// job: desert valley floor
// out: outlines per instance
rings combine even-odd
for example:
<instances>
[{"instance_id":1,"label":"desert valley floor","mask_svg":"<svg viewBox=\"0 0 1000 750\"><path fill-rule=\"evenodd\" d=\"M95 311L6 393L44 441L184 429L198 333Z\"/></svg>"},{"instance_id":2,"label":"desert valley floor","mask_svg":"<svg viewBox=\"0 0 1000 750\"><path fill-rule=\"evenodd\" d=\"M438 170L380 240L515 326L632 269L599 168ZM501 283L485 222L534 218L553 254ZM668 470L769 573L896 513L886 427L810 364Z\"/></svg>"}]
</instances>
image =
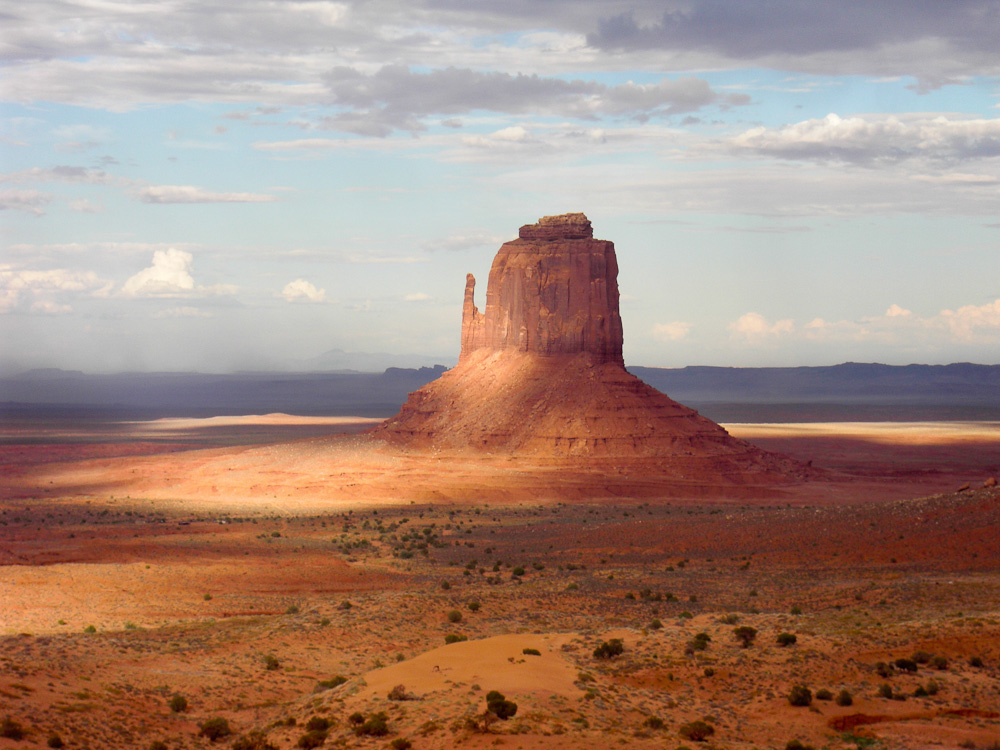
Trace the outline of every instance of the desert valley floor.
<instances>
[{"instance_id":1,"label":"desert valley floor","mask_svg":"<svg viewBox=\"0 0 1000 750\"><path fill-rule=\"evenodd\" d=\"M1000 748L1000 494L1000 423L727 425L735 435L813 465L808 479L780 486L728 488L644 478L625 465L566 471L564 467L492 457L392 453L367 446L363 420L272 417L148 422L5 422L0 458L0 748L302 747L403 748L785 748L791 740L816 748ZM497 690L518 706L514 717L483 726L488 692ZM797 685L810 689L810 704L793 707L788 696ZM594 650L619 638L623 653L600 658ZM734 635L739 627L756 631L747 648ZM209 739L224 719L232 733Z\"/></svg>"}]
</instances>

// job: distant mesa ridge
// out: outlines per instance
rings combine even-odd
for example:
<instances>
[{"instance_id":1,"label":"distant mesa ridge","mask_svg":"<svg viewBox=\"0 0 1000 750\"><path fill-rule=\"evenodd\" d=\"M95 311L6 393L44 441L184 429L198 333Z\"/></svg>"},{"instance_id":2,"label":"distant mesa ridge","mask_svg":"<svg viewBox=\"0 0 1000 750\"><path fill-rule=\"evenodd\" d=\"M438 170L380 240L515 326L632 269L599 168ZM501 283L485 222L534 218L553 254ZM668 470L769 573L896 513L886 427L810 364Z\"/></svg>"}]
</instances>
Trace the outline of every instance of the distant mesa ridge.
<instances>
[{"instance_id":1,"label":"distant mesa ridge","mask_svg":"<svg viewBox=\"0 0 1000 750\"><path fill-rule=\"evenodd\" d=\"M622 355L622 323L619 310L618 265L613 242L594 239L590 221L581 212L543 218L520 229L518 238L502 244L490 268L484 312L475 307L475 278L467 276L458 366L411 394L399 414L373 430L372 435L403 448L477 452L559 459L639 459L653 462L657 471L740 483L752 474L787 475L801 469L798 464L731 437L722 427L659 392L625 370Z\"/></svg>"}]
</instances>

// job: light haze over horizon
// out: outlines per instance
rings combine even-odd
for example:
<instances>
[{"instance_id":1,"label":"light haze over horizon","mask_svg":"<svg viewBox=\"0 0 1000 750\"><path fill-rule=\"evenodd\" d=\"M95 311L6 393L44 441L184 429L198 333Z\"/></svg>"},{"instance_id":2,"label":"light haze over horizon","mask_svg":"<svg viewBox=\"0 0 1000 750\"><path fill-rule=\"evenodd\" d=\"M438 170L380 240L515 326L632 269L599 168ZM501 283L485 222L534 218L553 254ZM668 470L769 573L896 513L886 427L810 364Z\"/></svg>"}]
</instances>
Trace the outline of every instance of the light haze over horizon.
<instances>
[{"instance_id":1,"label":"light haze over horizon","mask_svg":"<svg viewBox=\"0 0 1000 750\"><path fill-rule=\"evenodd\" d=\"M451 0L242 0L35 0L29 3L3 1L0 159L0 374L44 366L95 372L278 369L334 350L424 355L447 364L457 360L465 273L476 274L478 306L484 308L488 268L499 246L543 215L580 211L616 246L627 365L820 366L845 362L1000 364L1000 8L991 0L846 2L715 0L711 2L569 0L462 3Z\"/></svg>"}]
</instances>

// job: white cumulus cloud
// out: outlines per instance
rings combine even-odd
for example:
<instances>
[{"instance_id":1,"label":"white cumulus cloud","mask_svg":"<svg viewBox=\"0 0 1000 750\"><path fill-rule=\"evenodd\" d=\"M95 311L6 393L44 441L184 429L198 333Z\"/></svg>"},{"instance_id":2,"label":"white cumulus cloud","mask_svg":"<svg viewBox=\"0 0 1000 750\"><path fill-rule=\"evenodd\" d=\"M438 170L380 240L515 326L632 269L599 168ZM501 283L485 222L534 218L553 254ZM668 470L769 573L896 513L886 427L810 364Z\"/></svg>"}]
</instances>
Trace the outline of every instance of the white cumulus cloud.
<instances>
[{"instance_id":1,"label":"white cumulus cloud","mask_svg":"<svg viewBox=\"0 0 1000 750\"><path fill-rule=\"evenodd\" d=\"M282 291L280 296L289 302L300 300L317 303L325 301L325 289L319 289L311 283L305 280L300 278L286 284Z\"/></svg>"},{"instance_id":2,"label":"white cumulus cloud","mask_svg":"<svg viewBox=\"0 0 1000 750\"><path fill-rule=\"evenodd\" d=\"M66 312L70 309L68 305L56 302L50 297L76 293L85 293L92 297L106 297L113 286L112 282L101 278L93 272L72 271L65 269L35 270L16 269L10 266L0 266L0 313L10 312L31 301L29 307L31 311L52 314Z\"/></svg>"},{"instance_id":3,"label":"white cumulus cloud","mask_svg":"<svg viewBox=\"0 0 1000 750\"><path fill-rule=\"evenodd\" d=\"M739 318L728 327L733 336L744 339L750 343L757 343L772 338L793 333L795 329L793 319L783 319L772 323L759 313L749 312Z\"/></svg>"},{"instance_id":4,"label":"white cumulus cloud","mask_svg":"<svg viewBox=\"0 0 1000 750\"><path fill-rule=\"evenodd\" d=\"M678 321L653 325L652 336L659 341L678 341L684 339L688 334L692 327L690 323Z\"/></svg>"},{"instance_id":5,"label":"white cumulus cloud","mask_svg":"<svg viewBox=\"0 0 1000 750\"><path fill-rule=\"evenodd\" d=\"M136 190L136 195L143 203L158 204L228 203L246 203L271 202L278 199L273 195L239 192L213 192L196 186L170 185L142 187Z\"/></svg>"},{"instance_id":6,"label":"white cumulus cloud","mask_svg":"<svg viewBox=\"0 0 1000 750\"><path fill-rule=\"evenodd\" d=\"M224 284L205 286L196 285L192 275L193 255L189 252L171 247L164 250L156 250L153 254L152 265L131 276L122 286L120 294L125 297L157 297L168 298L235 294L238 289L236 286Z\"/></svg>"}]
</instances>

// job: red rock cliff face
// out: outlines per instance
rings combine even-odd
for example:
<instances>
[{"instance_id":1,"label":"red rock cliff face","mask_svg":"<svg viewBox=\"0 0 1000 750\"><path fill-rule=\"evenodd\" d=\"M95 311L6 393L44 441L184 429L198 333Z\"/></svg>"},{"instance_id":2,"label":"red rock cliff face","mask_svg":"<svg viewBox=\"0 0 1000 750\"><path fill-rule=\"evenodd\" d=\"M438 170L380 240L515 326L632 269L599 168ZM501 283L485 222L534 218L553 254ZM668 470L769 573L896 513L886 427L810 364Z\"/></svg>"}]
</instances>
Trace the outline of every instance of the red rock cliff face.
<instances>
[{"instance_id":1,"label":"red rock cliff face","mask_svg":"<svg viewBox=\"0 0 1000 750\"><path fill-rule=\"evenodd\" d=\"M477 350L529 352L542 355L589 354L595 363L622 363L622 324L619 311L618 268L613 242L594 239L590 221L581 212L557 216L542 217L537 224L521 226L518 239L503 244L493 261L488 280L485 312L481 313L474 303L475 278L470 274L467 278L463 311L461 362Z\"/></svg>"},{"instance_id":2,"label":"red rock cliff face","mask_svg":"<svg viewBox=\"0 0 1000 750\"><path fill-rule=\"evenodd\" d=\"M619 313L618 268L613 243L593 239L591 226L584 214L564 214L522 227L518 239L503 244L490 269L485 312L475 307L475 278L467 276L463 309L462 350L458 365L411 395L399 414L373 430L372 436L405 450L500 456L598 471L638 470L639 475L669 477L671 481L739 485L786 479L802 470L792 462L732 437L721 427L627 373L622 360L622 324Z\"/></svg>"}]
</instances>

